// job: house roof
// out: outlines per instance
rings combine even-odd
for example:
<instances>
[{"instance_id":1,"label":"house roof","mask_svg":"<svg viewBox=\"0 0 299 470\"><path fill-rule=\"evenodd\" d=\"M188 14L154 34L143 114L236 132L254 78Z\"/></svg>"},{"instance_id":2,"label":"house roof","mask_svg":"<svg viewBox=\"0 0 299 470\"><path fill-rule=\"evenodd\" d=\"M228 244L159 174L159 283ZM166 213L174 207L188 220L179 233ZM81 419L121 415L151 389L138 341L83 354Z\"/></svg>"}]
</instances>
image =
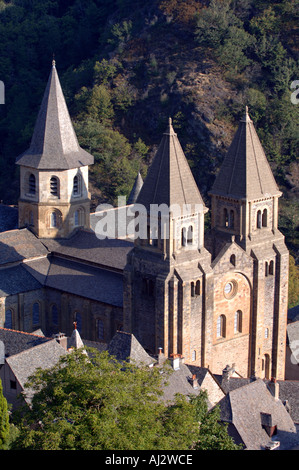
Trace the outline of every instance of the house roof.
<instances>
[{"instance_id":1,"label":"house roof","mask_svg":"<svg viewBox=\"0 0 299 470\"><path fill-rule=\"evenodd\" d=\"M0 339L4 344L5 352L5 356L8 357L13 356L38 345L47 342L52 340L44 336L33 333L28 333L21 331L13 330L5 328L0 328Z\"/></svg>"},{"instance_id":2,"label":"house roof","mask_svg":"<svg viewBox=\"0 0 299 470\"><path fill-rule=\"evenodd\" d=\"M19 165L42 170L65 170L90 165L94 163L94 157L80 147L72 124L60 83L54 60L39 112L36 122L31 142L29 149L17 158L16 163Z\"/></svg>"},{"instance_id":3,"label":"house roof","mask_svg":"<svg viewBox=\"0 0 299 470\"><path fill-rule=\"evenodd\" d=\"M66 350L54 339L37 345L12 356L7 358L6 361L14 374L20 385L23 389L30 376L33 375L37 368L47 369L52 367L57 363L61 356L66 355ZM35 391L26 388L26 400L30 401Z\"/></svg>"},{"instance_id":4,"label":"house roof","mask_svg":"<svg viewBox=\"0 0 299 470\"><path fill-rule=\"evenodd\" d=\"M273 439L280 442L280 450L291 448L299 443L298 437L294 423L286 409L281 401L274 398L268 389L266 385L260 378L247 384L229 392L218 404L220 408L221 416L221 420L232 424L239 435L247 450L261 450L265 448L271 439L262 425L261 420L261 414L265 413L271 415L273 425L277 425L277 433Z\"/></svg>"},{"instance_id":5,"label":"house roof","mask_svg":"<svg viewBox=\"0 0 299 470\"><path fill-rule=\"evenodd\" d=\"M176 134L173 129L171 119L169 119L169 124L164 134L160 144L139 194L136 203L141 204L149 211L151 204L166 204L168 207L178 205L181 209L184 204L190 204L192 209L196 203L204 208L204 204L188 163Z\"/></svg>"},{"instance_id":6,"label":"house roof","mask_svg":"<svg viewBox=\"0 0 299 470\"><path fill-rule=\"evenodd\" d=\"M246 108L245 116L240 121L239 126L223 162L210 193L234 198L252 200L281 194L276 183L266 156L251 119Z\"/></svg>"},{"instance_id":7,"label":"house roof","mask_svg":"<svg viewBox=\"0 0 299 470\"><path fill-rule=\"evenodd\" d=\"M144 349L136 338L133 334L120 331L118 331L114 336L108 345L108 353L113 356L115 356L117 360L122 361L126 361L133 362L139 365L141 364L148 365L152 365L155 361Z\"/></svg>"}]
</instances>

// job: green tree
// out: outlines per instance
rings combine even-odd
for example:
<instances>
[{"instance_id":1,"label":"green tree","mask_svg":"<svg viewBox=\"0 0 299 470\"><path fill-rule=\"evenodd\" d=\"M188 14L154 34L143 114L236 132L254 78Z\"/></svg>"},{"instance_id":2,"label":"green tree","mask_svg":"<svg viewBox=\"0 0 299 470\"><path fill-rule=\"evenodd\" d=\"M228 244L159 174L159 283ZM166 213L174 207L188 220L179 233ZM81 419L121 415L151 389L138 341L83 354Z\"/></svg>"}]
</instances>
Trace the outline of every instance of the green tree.
<instances>
[{"instance_id":1,"label":"green tree","mask_svg":"<svg viewBox=\"0 0 299 470\"><path fill-rule=\"evenodd\" d=\"M8 407L6 398L3 395L3 391L1 379L0 380L0 450L6 449L6 447L9 437L9 428L10 430L9 420Z\"/></svg>"},{"instance_id":2,"label":"green tree","mask_svg":"<svg viewBox=\"0 0 299 470\"><path fill-rule=\"evenodd\" d=\"M51 370L38 370L26 385L35 391L30 409L25 409L18 421L19 434L13 444L13 449L52 450L70 450L74 449L91 450L184 450L193 448L200 435L196 404L206 399L206 394L197 401L178 395L172 405L168 406L161 400L162 386L168 379L170 368L148 367L137 366L131 363L119 363L106 353L90 350L88 356L79 349L62 358ZM217 445L217 435L213 444ZM206 426L207 432L211 428Z\"/></svg>"}]
</instances>

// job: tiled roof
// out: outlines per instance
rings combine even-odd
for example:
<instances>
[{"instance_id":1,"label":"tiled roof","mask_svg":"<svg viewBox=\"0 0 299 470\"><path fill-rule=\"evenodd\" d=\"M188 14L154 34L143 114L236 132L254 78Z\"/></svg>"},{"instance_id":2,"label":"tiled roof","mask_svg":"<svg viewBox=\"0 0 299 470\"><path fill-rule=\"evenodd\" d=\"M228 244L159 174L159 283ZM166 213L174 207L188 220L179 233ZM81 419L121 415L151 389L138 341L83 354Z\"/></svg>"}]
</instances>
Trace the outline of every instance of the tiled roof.
<instances>
[{"instance_id":1,"label":"tiled roof","mask_svg":"<svg viewBox=\"0 0 299 470\"><path fill-rule=\"evenodd\" d=\"M150 356L149 356L133 334L120 331L118 331L114 336L108 345L108 350L109 354L116 357L120 361L132 361L137 364L141 364L148 365L152 364L156 361Z\"/></svg>"},{"instance_id":2,"label":"tiled roof","mask_svg":"<svg viewBox=\"0 0 299 470\"><path fill-rule=\"evenodd\" d=\"M40 109L29 149L17 158L16 163L27 167L48 170L64 170L94 164L94 157L81 148L78 143L69 114L54 62L52 68L49 78Z\"/></svg>"},{"instance_id":3,"label":"tiled roof","mask_svg":"<svg viewBox=\"0 0 299 470\"><path fill-rule=\"evenodd\" d=\"M249 200L253 200L267 196L281 195L276 183L262 146L253 124L246 109L245 115L241 120L237 131L220 169L210 193L237 198L245 198Z\"/></svg>"},{"instance_id":4,"label":"tiled roof","mask_svg":"<svg viewBox=\"0 0 299 470\"><path fill-rule=\"evenodd\" d=\"M177 136L172 127L171 120L169 120L169 124L167 129L164 134L157 152L149 169L145 180L138 196L136 203L144 205L149 212L151 204L166 204L168 207L178 205L181 209L184 204L190 204L193 209L195 204L197 204L204 208L204 204L188 163Z\"/></svg>"}]
</instances>

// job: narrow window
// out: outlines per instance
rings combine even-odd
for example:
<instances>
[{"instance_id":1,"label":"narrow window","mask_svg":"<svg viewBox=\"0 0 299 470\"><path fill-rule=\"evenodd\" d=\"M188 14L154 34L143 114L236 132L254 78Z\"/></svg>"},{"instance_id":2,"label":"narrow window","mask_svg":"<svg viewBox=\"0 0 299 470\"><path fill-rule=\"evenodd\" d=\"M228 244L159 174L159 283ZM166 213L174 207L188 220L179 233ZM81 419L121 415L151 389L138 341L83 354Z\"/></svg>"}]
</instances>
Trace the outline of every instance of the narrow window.
<instances>
[{"instance_id":1,"label":"narrow window","mask_svg":"<svg viewBox=\"0 0 299 470\"><path fill-rule=\"evenodd\" d=\"M222 315L218 317L217 322L217 336L218 338L223 337L225 337L226 333L226 320L224 315Z\"/></svg>"},{"instance_id":2,"label":"narrow window","mask_svg":"<svg viewBox=\"0 0 299 470\"><path fill-rule=\"evenodd\" d=\"M233 253L230 258L230 263L234 266L236 266L236 257Z\"/></svg>"},{"instance_id":3,"label":"narrow window","mask_svg":"<svg viewBox=\"0 0 299 470\"><path fill-rule=\"evenodd\" d=\"M268 262L265 262L265 277L267 277L269 273L269 266Z\"/></svg>"},{"instance_id":4,"label":"narrow window","mask_svg":"<svg viewBox=\"0 0 299 470\"><path fill-rule=\"evenodd\" d=\"M78 330L80 334L82 330L82 317L80 313L78 312L76 312L75 317L76 327Z\"/></svg>"},{"instance_id":5,"label":"narrow window","mask_svg":"<svg viewBox=\"0 0 299 470\"><path fill-rule=\"evenodd\" d=\"M58 197L59 195L59 185L58 178L54 176L52 176L50 180L50 194L53 196Z\"/></svg>"},{"instance_id":6,"label":"narrow window","mask_svg":"<svg viewBox=\"0 0 299 470\"><path fill-rule=\"evenodd\" d=\"M195 294L197 295L201 295L201 289L200 280L198 280L196 281Z\"/></svg>"},{"instance_id":7,"label":"narrow window","mask_svg":"<svg viewBox=\"0 0 299 470\"><path fill-rule=\"evenodd\" d=\"M270 261L269 268L269 274L272 275L274 274L274 261L272 261L274 260Z\"/></svg>"},{"instance_id":8,"label":"narrow window","mask_svg":"<svg viewBox=\"0 0 299 470\"><path fill-rule=\"evenodd\" d=\"M187 242L186 231L186 227L183 227L181 231L181 246L186 246Z\"/></svg>"},{"instance_id":9,"label":"narrow window","mask_svg":"<svg viewBox=\"0 0 299 470\"><path fill-rule=\"evenodd\" d=\"M33 213L31 210L29 213L29 226L34 226L34 218Z\"/></svg>"},{"instance_id":10,"label":"narrow window","mask_svg":"<svg viewBox=\"0 0 299 470\"><path fill-rule=\"evenodd\" d=\"M32 321L33 325L39 325L40 323L40 306L38 302L37 302L33 304L32 313Z\"/></svg>"},{"instance_id":11,"label":"narrow window","mask_svg":"<svg viewBox=\"0 0 299 470\"><path fill-rule=\"evenodd\" d=\"M97 328L98 330L98 339L100 340L104 340L104 324L102 320L98 320L98 326L97 324L98 328Z\"/></svg>"},{"instance_id":12,"label":"narrow window","mask_svg":"<svg viewBox=\"0 0 299 470\"><path fill-rule=\"evenodd\" d=\"M52 228L56 228L57 226L57 214L56 212L52 212L50 218L50 225Z\"/></svg>"},{"instance_id":13,"label":"narrow window","mask_svg":"<svg viewBox=\"0 0 299 470\"><path fill-rule=\"evenodd\" d=\"M80 195L81 193L81 176L79 175L75 175L73 181L73 195Z\"/></svg>"},{"instance_id":14,"label":"narrow window","mask_svg":"<svg viewBox=\"0 0 299 470\"><path fill-rule=\"evenodd\" d=\"M188 245L192 245L193 243L193 227L191 224L188 228L187 235L187 243Z\"/></svg>"},{"instance_id":15,"label":"narrow window","mask_svg":"<svg viewBox=\"0 0 299 470\"><path fill-rule=\"evenodd\" d=\"M267 227L267 209L264 209L262 216L262 227Z\"/></svg>"},{"instance_id":16,"label":"narrow window","mask_svg":"<svg viewBox=\"0 0 299 470\"><path fill-rule=\"evenodd\" d=\"M196 359L196 350L193 350L192 353L192 361L195 361Z\"/></svg>"},{"instance_id":17,"label":"narrow window","mask_svg":"<svg viewBox=\"0 0 299 470\"><path fill-rule=\"evenodd\" d=\"M33 195L36 194L36 180L35 175L31 174L30 173L29 180L29 193Z\"/></svg>"},{"instance_id":18,"label":"narrow window","mask_svg":"<svg viewBox=\"0 0 299 470\"><path fill-rule=\"evenodd\" d=\"M239 310L235 312L234 323L234 332L236 333L240 333L242 330L242 311Z\"/></svg>"},{"instance_id":19,"label":"narrow window","mask_svg":"<svg viewBox=\"0 0 299 470\"><path fill-rule=\"evenodd\" d=\"M74 214L74 224L76 227L80 225L79 220L79 210L76 210Z\"/></svg>"},{"instance_id":20,"label":"narrow window","mask_svg":"<svg viewBox=\"0 0 299 470\"><path fill-rule=\"evenodd\" d=\"M194 297L195 295L195 286L194 282L191 282L191 297Z\"/></svg>"},{"instance_id":21,"label":"narrow window","mask_svg":"<svg viewBox=\"0 0 299 470\"><path fill-rule=\"evenodd\" d=\"M264 336L266 340L269 336L269 329L267 328L265 328L265 333Z\"/></svg>"},{"instance_id":22,"label":"narrow window","mask_svg":"<svg viewBox=\"0 0 299 470\"><path fill-rule=\"evenodd\" d=\"M260 209L257 213L257 228L260 229L262 225L262 219L261 212Z\"/></svg>"},{"instance_id":23,"label":"narrow window","mask_svg":"<svg viewBox=\"0 0 299 470\"><path fill-rule=\"evenodd\" d=\"M13 310L9 309L5 312L5 319L4 328L11 329L12 329L12 311Z\"/></svg>"},{"instance_id":24,"label":"narrow window","mask_svg":"<svg viewBox=\"0 0 299 470\"><path fill-rule=\"evenodd\" d=\"M226 208L225 207L223 212L224 222L224 227L228 227L228 212Z\"/></svg>"},{"instance_id":25,"label":"narrow window","mask_svg":"<svg viewBox=\"0 0 299 470\"><path fill-rule=\"evenodd\" d=\"M229 220L229 226L230 228L234 228L234 211L232 210L230 211Z\"/></svg>"},{"instance_id":26,"label":"narrow window","mask_svg":"<svg viewBox=\"0 0 299 470\"><path fill-rule=\"evenodd\" d=\"M52 316L52 324L57 325L58 325L58 309L56 305L53 305L51 310Z\"/></svg>"}]
</instances>

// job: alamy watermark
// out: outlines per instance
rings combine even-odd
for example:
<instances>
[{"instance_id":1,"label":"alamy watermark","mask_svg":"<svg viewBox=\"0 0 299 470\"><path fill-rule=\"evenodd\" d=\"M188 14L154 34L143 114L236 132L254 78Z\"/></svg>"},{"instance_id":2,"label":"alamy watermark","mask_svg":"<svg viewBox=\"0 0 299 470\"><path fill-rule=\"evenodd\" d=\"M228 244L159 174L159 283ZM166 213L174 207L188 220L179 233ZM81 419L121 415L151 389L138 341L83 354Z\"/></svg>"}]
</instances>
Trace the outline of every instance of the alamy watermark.
<instances>
[{"instance_id":1,"label":"alamy watermark","mask_svg":"<svg viewBox=\"0 0 299 470\"><path fill-rule=\"evenodd\" d=\"M295 91L291 93L291 103L295 105L299 103L299 80L295 80L291 83L290 87L291 89L295 89Z\"/></svg>"},{"instance_id":2,"label":"alamy watermark","mask_svg":"<svg viewBox=\"0 0 299 470\"><path fill-rule=\"evenodd\" d=\"M120 195L117 207L107 204L102 204L98 206L95 213L96 221L94 230L98 239L113 238L129 238L134 239L147 240L154 245L159 240L177 240L184 246L189 247L194 246L195 240L200 240L200 235L202 228L199 221L200 215L204 212L204 208L202 204L174 204L169 206L166 204L152 204L147 208L141 204L126 205L126 198Z\"/></svg>"}]
</instances>

